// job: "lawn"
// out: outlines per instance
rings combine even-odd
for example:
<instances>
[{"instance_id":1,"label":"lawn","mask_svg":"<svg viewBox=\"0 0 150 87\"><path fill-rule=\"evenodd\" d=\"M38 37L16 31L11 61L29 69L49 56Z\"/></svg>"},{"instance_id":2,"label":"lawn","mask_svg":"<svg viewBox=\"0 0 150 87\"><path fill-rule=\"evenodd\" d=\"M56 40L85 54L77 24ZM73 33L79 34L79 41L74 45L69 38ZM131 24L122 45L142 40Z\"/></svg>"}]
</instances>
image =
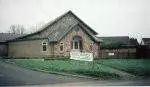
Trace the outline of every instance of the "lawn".
<instances>
[{"instance_id":1,"label":"lawn","mask_svg":"<svg viewBox=\"0 0 150 87\"><path fill-rule=\"evenodd\" d=\"M93 62L89 62L73 60L68 59L62 60L50 60L44 61L44 59L8 59L8 61L15 64L16 65L27 68L34 70L40 70L45 71L50 73L53 72L60 72L72 74L86 75L87 76L99 78L104 79L121 79L125 77L129 77L131 76L123 75L120 73L116 73L119 71L121 71L129 73L136 76L149 77L150 75L150 60L142 59L104 59L94 60ZM115 70L119 70L116 72Z\"/></svg>"},{"instance_id":2,"label":"lawn","mask_svg":"<svg viewBox=\"0 0 150 87\"><path fill-rule=\"evenodd\" d=\"M129 73L133 74L137 76L141 76L150 77L150 59L104 59L102 60L98 60L95 62L105 65L110 66L110 67L118 69Z\"/></svg>"},{"instance_id":3,"label":"lawn","mask_svg":"<svg viewBox=\"0 0 150 87\"><path fill-rule=\"evenodd\" d=\"M101 64L99 64L92 62L88 62L72 60L49 60L45 61L41 59L10 59L8 60L19 66L35 70L39 70L39 69L47 71L63 72L67 73L84 75L98 78L103 79L121 79L121 76L117 74L116 73L111 71L108 67Z\"/></svg>"}]
</instances>

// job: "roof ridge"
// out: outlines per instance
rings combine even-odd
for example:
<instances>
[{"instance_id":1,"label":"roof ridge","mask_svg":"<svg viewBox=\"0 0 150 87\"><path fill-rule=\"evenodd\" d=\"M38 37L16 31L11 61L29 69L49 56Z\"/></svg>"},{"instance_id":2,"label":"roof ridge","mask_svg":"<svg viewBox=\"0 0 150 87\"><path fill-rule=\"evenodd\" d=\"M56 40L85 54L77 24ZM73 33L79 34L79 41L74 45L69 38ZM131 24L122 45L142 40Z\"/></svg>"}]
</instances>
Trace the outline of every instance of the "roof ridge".
<instances>
[{"instance_id":1,"label":"roof ridge","mask_svg":"<svg viewBox=\"0 0 150 87\"><path fill-rule=\"evenodd\" d=\"M50 26L58 21L62 18L64 18L62 17L68 14L73 12L70 10L65 13L56 18L45 24L46 25L41 27L41 29L40 27L38 31L25 35L18 38L15 39L17 39L26 37L32 35L36 34L43 31L47 29L46 27Z\"/></svg>"},{"instance_id":2,"label":"roof ridge","mask_svg":"<svg viewBox=\"0 0 150 87\"><path fill-rule=\"evenodd\" d=\"M96 34L98 33L92 29L78 17L70 10L65 13L54 19L47 23L38 30L38 31L25 35L22 36L15 39L19 39L29 36L39 33L45 30L47 30L47 27L53 25L54 24L68 14L70 14L74 16L76 18L78 18L76 19L82 23L87 27L93 32Z\"/></svg>"},{"instance_id":3,"label":"roof ridge","mask_svg":"<svg viewBox=\"0 0 150 87\"><path fill-rule=\"evenodd\" d=\"M77 21L74 23L78 22L77 23L82 25L82 27L83 25L85 29L86 28L89 33L90 31L92 36L93 35L99 34L97 32L92 29L85 23L77 16L70 10L68 11L67 12L52 20L44 25L40 28L39 29L39 30L30 34L24 35L18 38L15 39L17 40L18 39L22 39L30 36L42 33L42 32L47 30L50 29L49 32L53 32L55 30L51 29L52 26L58 23L59 23L59 21L67 16L69 16L73 17L73 20ZM49 35L46 34L44 37L49 39ZM69 23L69 27L71 25L72 26L75 24L73 23Z\"/></svg>"},{"instance_id":4,"label":"roof ridge","mask_svg":"<svg viewBox=\"0 0 150 87\"><path fill-rule=\"evenodd\" d=\"M93 32L94 32L95 35L99 34L90 27L83 21L71 11L70 12L73 16L77 18L77 20L81 22L82 24L83 22L83 26L84 25L88 28Z\"/></svg>"}]
</instances>

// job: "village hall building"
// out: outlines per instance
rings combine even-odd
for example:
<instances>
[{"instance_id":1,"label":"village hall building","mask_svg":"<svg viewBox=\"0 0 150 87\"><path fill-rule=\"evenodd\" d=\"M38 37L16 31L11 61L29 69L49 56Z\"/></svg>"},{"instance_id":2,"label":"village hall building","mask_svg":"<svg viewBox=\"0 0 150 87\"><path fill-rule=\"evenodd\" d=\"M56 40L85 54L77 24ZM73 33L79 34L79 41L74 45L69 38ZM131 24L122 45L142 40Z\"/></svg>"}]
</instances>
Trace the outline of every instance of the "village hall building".
<instances>
[{"instance_id":1,"label":"village hall building","mask_svg":"<svg viewBox=\"0 0 150 87\"><path fill-rule=\"evenodd\" d=\"M101 40L96 37L96 36L98 33L92 29L74 14L70 11L67 12L54 20L45 25L43 28L36 32L13 39L8 42L8 56L15 57L63 57L69 57L71 51L77 51L82 52L93 53L94 57L98 57L99 56L100 44Z\"/></svg>"},{"instance_id":2,"label":"village hall building","mask_svg":"<svg viewBox=\"0 0 150 87\"><path fill-rule=\"evenodd\" d=\"M79 19L73 12L69 11L52 21L43 26L39 31L30 34L24 35L20 35L9 33L0 33L0 56L8 56L12 58L13 57L29 57L33 58L36 57L40 58L44 57L48 58L63 57L68 58L72 52L86 53L90 53L95 58L104 58L110 56L122 57L125 56L136 56L136 45L131 43L132 41L130 43L130 39L128 36L124 36L104 37L98 37L97 35L98 33L92 29L80 19Z\"/></svg>"}]
</instances>

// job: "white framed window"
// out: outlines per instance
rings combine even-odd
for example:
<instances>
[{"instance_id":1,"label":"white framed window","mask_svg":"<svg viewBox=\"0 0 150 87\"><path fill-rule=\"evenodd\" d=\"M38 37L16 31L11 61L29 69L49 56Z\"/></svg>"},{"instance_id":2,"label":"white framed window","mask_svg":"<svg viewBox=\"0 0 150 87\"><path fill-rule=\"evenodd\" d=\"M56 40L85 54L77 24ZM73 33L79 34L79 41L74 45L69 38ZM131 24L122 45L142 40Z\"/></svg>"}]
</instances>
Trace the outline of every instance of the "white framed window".
<instances>
[{"instance_id":1,"label":"white framed window","mask_svg":"<svg viewBox=\"0 0 150 87\"><path fill-rule=\"evenodd\" d=\"M47 51L47 42L42 42L42 51L45 52Z\"/></svg>"}]
</instances>

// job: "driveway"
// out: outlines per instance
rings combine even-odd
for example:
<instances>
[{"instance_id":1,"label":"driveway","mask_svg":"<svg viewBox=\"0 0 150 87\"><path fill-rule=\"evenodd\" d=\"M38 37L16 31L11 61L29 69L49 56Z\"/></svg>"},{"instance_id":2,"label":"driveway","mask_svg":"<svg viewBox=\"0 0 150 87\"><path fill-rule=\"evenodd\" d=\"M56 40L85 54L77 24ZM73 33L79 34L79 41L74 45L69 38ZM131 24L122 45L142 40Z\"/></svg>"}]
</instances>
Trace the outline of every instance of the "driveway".
<instances>
[{"instance_id":1,"label":"driveway","mask_svg":"<svg viewBox=\"0 0 150 87\"><path fill-rule=\"evenodd\" d=\"M51 74L44 73L36 71L31 71L33 70L26 69L10 64L5 63L0 61L0 86L14 86L29 85L36 85L49 84L53 84L68 83L80 82L89 81L84 78L78 78L74 77L66 76Z\"/></svg>"}]
</instances>

